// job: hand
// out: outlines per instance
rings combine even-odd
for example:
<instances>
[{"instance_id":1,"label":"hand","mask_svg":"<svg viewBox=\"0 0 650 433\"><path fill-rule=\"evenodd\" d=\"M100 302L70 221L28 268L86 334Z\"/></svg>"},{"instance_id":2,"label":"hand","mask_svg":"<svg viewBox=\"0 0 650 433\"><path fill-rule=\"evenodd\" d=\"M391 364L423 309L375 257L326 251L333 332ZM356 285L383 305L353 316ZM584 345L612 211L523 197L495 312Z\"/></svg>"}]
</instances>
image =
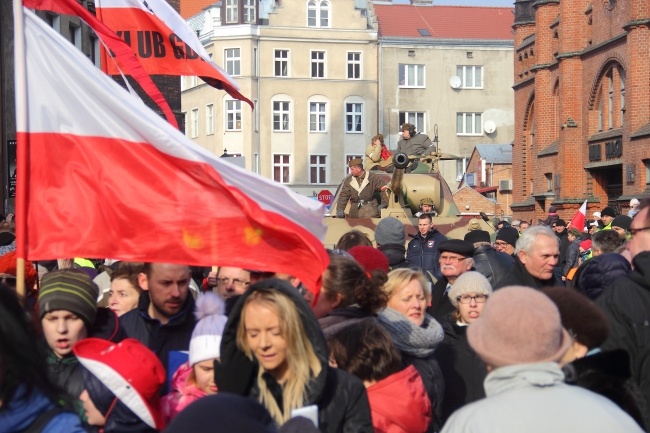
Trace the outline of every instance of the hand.
<instances>
[{"instance_id":1,"label":"hand","mask_svg":"<svg viewBox=\"0 0 650 433\"><path fill-rule=\"evenodd\" d=\"M217 286L216 273L216 272L212 271L214 272L210 272L207 277L207 284L209 287L213 287Z\"/></svg>"},{"instance_id":2,"label":"hand","mask_svg":"<svg viewBox=\"0 0 650 433\"><path fill-rule=\"evenodd\" d=\"M337 218L345 218L345 215L343 210L337 210L336 214Z\"/></svg>"}]
</instances>

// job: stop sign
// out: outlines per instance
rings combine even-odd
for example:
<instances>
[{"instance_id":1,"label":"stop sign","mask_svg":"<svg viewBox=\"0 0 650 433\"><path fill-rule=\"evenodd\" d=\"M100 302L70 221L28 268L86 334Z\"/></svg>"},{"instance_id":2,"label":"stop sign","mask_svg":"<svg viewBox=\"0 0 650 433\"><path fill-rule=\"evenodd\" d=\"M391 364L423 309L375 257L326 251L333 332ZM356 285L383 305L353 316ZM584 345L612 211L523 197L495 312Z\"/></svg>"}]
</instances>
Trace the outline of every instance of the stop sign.
<instances>
[{"instance_id":1,"label":"stop sign","mask_svg":"<svg viewBox=\"0 0 650 433\"><path fill-rule=\"evenodd\" d=\"M319 192L317 197L318 201L322 203L326 206L330 204L332 197L332 193L328 190L323 190Z\"/></svg>"}]
</instances>

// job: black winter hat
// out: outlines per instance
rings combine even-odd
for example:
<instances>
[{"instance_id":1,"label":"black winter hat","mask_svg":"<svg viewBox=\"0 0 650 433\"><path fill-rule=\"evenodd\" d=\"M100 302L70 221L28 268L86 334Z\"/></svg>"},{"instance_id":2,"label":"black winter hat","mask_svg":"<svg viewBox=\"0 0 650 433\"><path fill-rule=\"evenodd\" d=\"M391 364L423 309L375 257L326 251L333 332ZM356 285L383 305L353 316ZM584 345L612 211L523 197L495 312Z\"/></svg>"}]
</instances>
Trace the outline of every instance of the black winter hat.
<instances>
[{"instance_id":1,"label":"black winter hat","mask_svg":"<svg viewBox=\"0 0 650 433\"><path fill-rule=\"evenodd\" d=\"M444 251L456 253L463 256L468 257L472 257L474 252L474 248L473 244L465 240L454 239L450 239L441 242L438 246L439 253L445 252Z\"/></svg>"},{"instance_id":2,"label":"black winter hat","mask_svg":"<svg viewBox=\"0 0 650 433\"><path fill-rule=\"evenodd\" d=\"M490 236L488 232L483 230L473 230L469 232L464 236L464 240L472 243L485 242L490 242Z\"/></svg>"},{"instance_id":3,"label":"black winter hat","mask_svg":"<svg viewBox=\"0 0 650 433\"><path fill-rule=\"evenodd\" d=\"M514 247L516 247L516 243L519 237L519 233L518 230L512 227L505 227L497 232L496 240L501 240L508 243Z\"/></svg>"},{"instance_id":4,"label":"black winter hat","mask_svg":"<svg viewBox=\"0 0 650 433\"><path fill-rule=\"evenodd\" d=\"M601 217L604 216L609 216L613 218L616 217L616 214L613 208L608 206L601 211Z\"/></svg>"},{"instance_id":5,"label":"black winter hat","mask_svg":"<svg viewBox=\"0 0 650 433\"><path fill-rule=\"evenodd\" d=\"M619 227L627 231L629 230L632 220L632 218L626 215L619 215L614 218L611 224L611 227Z\"/></svg>"}]
</instances>

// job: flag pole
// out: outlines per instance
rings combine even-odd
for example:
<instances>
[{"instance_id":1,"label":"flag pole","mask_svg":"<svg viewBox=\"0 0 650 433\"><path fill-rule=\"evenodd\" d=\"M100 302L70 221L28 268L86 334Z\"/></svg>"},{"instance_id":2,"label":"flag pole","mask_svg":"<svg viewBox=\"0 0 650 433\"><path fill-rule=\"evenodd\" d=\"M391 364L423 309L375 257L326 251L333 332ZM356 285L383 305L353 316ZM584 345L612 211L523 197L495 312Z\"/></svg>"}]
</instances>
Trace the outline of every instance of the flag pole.
<instances>
[{"instance_id":1,"label":"flag pole","mask_svg":"<svg viewBox=\"0 0 650 433\"><path fill-rule=\"evenodd\" d=\"M18 295L24 298L26 294L25 281L25 266L26 248L25 244L26 232L26 209L27 149L26 139L27 123L27 94L25 44L25 35L24 16L22 0L13 0L14 36L14 72L16 123L17 138L16 151L16 210L15 214L17 266L16 285Z\"/></svg>"}]
</instances>

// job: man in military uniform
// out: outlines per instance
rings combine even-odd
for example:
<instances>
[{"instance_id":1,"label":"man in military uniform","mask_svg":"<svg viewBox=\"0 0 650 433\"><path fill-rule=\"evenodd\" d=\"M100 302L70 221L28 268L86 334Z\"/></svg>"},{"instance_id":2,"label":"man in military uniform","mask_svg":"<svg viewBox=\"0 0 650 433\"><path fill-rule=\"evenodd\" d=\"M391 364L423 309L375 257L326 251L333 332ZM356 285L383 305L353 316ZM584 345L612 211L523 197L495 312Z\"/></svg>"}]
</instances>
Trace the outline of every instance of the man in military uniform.
<instances>
[{"instance_id":1,"label":"man in military uniform","mask_svg":"<svg viewBox=\"0 0 650 433\"><path fill-rule=\"evenodd\" d=\"M431 214L432 217L437 217L438 215L437 211L435 209L435 205L432 199L430 198L424 198L420 200L420 212L418 212L414 215L417 217L424 214Z\"/></svg>"},{"instance_id":2,"label":"man in military uniform","mask_svg":"<svg viewBox=\"0 0 650 433\"><path fill-rule=\"evenodd\" d=\"M427 135L422 133L417 133L415 127L408 123L402 124L402 137L398 143L397 152L402 152L408 155L418 155L427 154L435 150L433 144Z\"/></svg>"},{"instance_id":3,"label":"man in military uniform","mask_svg":"<svg viewBox=\"0 0 650 433\"><path fill-rule=\"evenodd\" d=\"M380 216L380 209L386 206L387 200L386 193L381 189L386 185L377 174L364 170L362 165L363 161L359 158L350 160L349 164L351 175L346 178L343 183L337 204L337 217L341 218L345 217L344 210L349 200L351 203L349 214L350 218L374 218Z\"/></svg>"}]
</instances>

